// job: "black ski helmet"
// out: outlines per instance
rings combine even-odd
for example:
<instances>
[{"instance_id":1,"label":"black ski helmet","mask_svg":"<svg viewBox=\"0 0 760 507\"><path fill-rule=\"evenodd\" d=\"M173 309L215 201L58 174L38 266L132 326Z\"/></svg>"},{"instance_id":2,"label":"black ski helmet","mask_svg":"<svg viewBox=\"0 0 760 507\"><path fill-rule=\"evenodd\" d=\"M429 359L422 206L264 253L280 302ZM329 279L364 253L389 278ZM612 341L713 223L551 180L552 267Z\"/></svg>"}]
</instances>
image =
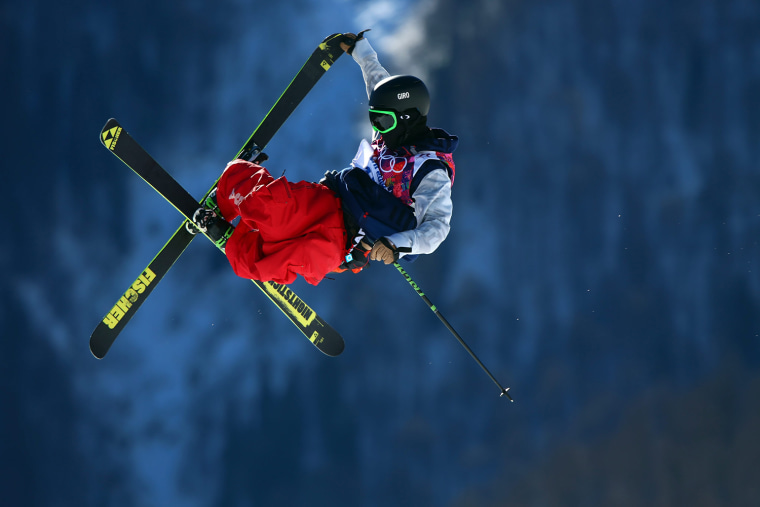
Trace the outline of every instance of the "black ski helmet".
<instances>
[{"instance_id":1,"label":"black ski helmet","mask_svg":"<svg viewBox=\"0 0 760 507\"><path fill-rule=\"evenodd\" d=\"M416 109L421 116L427 116L430 104L430 95L425 85L419 78L409 75L399 75L386 78L376 84L369 98L369 109L388 110L400 112Z\"/></svg>"}]
</instances>

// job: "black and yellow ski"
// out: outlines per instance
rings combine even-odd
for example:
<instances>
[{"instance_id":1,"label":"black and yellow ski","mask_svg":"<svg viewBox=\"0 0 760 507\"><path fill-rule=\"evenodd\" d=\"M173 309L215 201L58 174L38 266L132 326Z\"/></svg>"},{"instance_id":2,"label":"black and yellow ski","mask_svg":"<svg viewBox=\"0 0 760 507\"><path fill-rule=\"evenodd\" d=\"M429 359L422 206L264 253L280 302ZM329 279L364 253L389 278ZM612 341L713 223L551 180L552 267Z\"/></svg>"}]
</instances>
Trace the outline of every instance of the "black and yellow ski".
<instances>
[{"instance_id":1,"label":"black and yellow ski","mask_svg":"<svg viewBox=\"0 0 760 507\"><path fill-rule=\"evenodd\" d=\"M146 268L126 290L92 333L90 340L90 349L94 356L102 360L119 334L166 273L184 251L195 236L188 231L185 225L198 207L198 202L157 163L115 120L110 119L99 134L102 144L153 187L182 213L186 219ZM251 160L258 156L277 131L312 88L343 52L340 48L341 34L334 34L323 41L312 54L235 157ZM254 282L270 299L317 348L327 355L336 356L343 352L344 342L341 336L288 287L270 282ZM204 201L216 186L215 182L200 202Z\"/></svg>"}]
</instances>

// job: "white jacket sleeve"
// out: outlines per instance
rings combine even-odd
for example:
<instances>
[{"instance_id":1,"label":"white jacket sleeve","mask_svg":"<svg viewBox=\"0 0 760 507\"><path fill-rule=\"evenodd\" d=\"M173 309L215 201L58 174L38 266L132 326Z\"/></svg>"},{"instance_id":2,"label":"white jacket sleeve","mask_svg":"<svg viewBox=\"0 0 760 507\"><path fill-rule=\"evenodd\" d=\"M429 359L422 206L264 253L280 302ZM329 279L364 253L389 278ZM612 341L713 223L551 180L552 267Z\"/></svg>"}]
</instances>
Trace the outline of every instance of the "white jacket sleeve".
<instances>
[{"instance_id":1,"label":"white jacket sleeve","mask_svg":"<svg viewBox=\"0 0 760 507\"><path fill-rule=\"evenodd\" d=\"M423 178L413 195L415 216L417 220L417 228L393 234L387 238L397 246L411 248L411 255L433 253L449 234L453 206L451 198L451 181L445 168L432 171ZM377 54L366 39L357 41L352 52L352 57L361 67L368 98L378 82L390 76L388 72L379 62Z\"/></svg>"},{"instance_id":2,"label":"white jacket sleeve","mask_svg":"<svg viewBox=\"0 0 760 507\"><path fill-rule=\"evenodd\" d=\"M365 83L368 97L369 97L376 84L382 80L390 76L388 72L379 62L377 54L371 46L366 38L356 41L352 54L353 59L360 65Z\"/></svg>"},{"instance_id":3,"label":"white jacket sleeve","mask_svg":"<svg viewBox=\"0 0 760 507\"><path fill-rule=\"evenodd\" d=\"M411 248L411 254L429 254L436 250L448 235L450 228L450 222L453 210L453 204L451 198L451 181L445 169L436 169L425 176L420 183L413 195L415 216L418 224L415 229L399 232L388 236L389 240L398 247L406 247Z\"/></svg>"}]
</instances>

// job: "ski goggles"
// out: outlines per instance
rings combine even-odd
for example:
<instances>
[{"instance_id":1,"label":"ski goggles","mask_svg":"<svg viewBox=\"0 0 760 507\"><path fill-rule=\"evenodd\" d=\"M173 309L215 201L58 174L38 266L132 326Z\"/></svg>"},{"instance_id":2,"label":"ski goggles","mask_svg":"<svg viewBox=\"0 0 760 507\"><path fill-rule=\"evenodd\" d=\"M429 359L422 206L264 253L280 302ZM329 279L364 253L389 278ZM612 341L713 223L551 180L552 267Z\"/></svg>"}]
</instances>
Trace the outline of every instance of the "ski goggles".
<instances>
[{"instance_id":1,"label":"ski goggles","mask_svg":"<svg viewBox=\"0 0 760 507\"><path fill-rule=\"evenodd\" d=\"M373 129L382 134L386 133L396 128L397 124L397 118L395 112L369 109L369 116Z\"/></svg>"}]
</instances>

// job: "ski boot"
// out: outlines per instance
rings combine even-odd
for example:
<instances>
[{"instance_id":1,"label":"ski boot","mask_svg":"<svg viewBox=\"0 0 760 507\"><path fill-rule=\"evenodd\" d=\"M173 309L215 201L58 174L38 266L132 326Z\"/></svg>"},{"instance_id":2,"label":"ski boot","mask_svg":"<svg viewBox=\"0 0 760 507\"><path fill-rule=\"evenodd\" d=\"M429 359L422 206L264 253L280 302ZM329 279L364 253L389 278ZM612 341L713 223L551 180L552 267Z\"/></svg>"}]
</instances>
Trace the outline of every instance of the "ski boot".
<instances>
[{"instance_id":1,"label":"ski boot","mask_svg":"<svg viewBox=\"0 0 760 507\"><path fill-rule=\"evenodd\" d=\"M204 200L203 205L206 208L213 211L218 216L222 216L217 201L217 188L215 187Z\"/></svg>"},{"instance_id":2,"label":"ski boot","mask_svg":"<svg viewBox=\"0 0 760 507\"><path fill-rule=\"evenodd\" d=\"M195 234L199 231L206 234L215 244L219 248L223 251L226 243L234 230L234 228L221 217L216 199L216 188L206 198L203 203L204 206L197 209L194 213L192 219L192 223L188 221L186 224L186 228L191 234Z\"/></svg>"}]
</instances>

